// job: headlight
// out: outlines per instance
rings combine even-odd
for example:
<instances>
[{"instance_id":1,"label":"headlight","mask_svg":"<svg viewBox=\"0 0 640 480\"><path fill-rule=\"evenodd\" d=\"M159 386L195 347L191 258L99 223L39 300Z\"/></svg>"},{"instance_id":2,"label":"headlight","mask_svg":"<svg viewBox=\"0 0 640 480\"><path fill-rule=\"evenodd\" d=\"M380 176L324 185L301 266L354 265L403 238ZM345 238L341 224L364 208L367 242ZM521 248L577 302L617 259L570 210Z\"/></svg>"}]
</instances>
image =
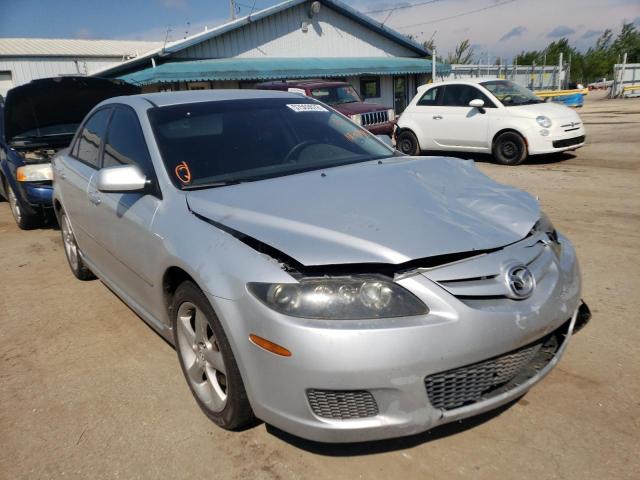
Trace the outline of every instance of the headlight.
<instances>
[{"instance_id":1,"label":"headlight","mask_svg":"<svg viewBox=\"0 0 640 480\"><path fill-rule=\"evenodd\" d=\"M348 320L414 316L428 313L428 307L414 295L397 284L378 277L342 277L304 278L298 283L275 284L263 283L248 283L248 290L270 308L280 313L296 317L337 320Z\"/></svg>"},{"instance_id":2,"label":"headlight","mask_svg":"<svg viewBox=\"0 0 640 480\"><path fill-rule=\"evenodd\" d=\"M353 114L355 115L351 115L350 117L352 121L359 125L362 125L362 118L361 114Z\"/></svg>"},{"instance_id":3,"label":"headlight","mask_svg":"<svg viewBox=\"0 0 640 480\"><path fill-rule=\"evenodd\" d=\"M394 109L388 109L387 113L389 122L390 121L394 121L396 118L395 112Z\"/></svg>"},{"instance_id":4,"label":"headlight","mask_svg":"<svg viewBox=\"0 0 640 480\"><path fill-rule=\"evenodd\" d=\"M540 126L544 128L548 128L551 127L552 123L551 119L545 116L537 116L536 121Z\"/></svg>"},{"instance_id":5,"label":"headlight","mask_svg":"<svg viewBox=\"0 0 640 480\"><path fill-rule=\"evenodd\" d=\"M52 168L50 162L45 164L38 164L22 166L17 169L16 173L16 177L19 182L53 181L53 177Z\"/></svg>"}]
</instances>

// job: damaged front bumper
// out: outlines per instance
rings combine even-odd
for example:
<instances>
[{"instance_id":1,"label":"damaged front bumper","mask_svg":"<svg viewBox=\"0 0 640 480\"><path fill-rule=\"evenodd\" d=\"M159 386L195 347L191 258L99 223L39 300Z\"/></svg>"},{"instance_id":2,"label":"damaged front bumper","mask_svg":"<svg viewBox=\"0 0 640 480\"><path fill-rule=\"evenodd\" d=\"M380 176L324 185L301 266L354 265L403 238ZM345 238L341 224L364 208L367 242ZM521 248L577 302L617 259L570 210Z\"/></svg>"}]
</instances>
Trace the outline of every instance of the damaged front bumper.
<instances>
[{"instance_id":1,"label":"damaged front bumper","mask_svg":"<svg viewBox=\"0 0 640 480\"><path fill-rule=\"evenodd\" d=\"M506 298L460 295L444 281L435 280L438 269L412 272L396 278L396 282L412 292L428 305L429 313L421 316L384 319L344 321L293 318L274 312L249 294L236 301L210 296L231 342L252 407L259 418L290 433L312 440L327 442L356 442L403 436L425 431L439 425L488 411L519 397L547 374L558 362L580 317L580 274L573 248L566 238L561 237L562 249L558 253L534 238L513 247L446 266L447 276L462 264L471 272L489 265L494 254L496 262L519 255L535 256L530 265L537 276L536 290L528 299L519 301ZM257 347L248 340L250 334L261 336L287 348L291 357L280 357Z\"/></svg>"}]
</instances>

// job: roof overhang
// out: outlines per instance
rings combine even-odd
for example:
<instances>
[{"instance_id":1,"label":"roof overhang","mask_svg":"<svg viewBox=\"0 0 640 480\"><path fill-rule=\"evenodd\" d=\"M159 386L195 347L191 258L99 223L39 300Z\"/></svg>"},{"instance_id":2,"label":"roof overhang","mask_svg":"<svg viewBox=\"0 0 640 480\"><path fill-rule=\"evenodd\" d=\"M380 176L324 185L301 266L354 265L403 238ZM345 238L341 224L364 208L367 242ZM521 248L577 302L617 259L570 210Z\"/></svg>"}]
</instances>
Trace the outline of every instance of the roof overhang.
<instances>
[{"instance_id":1,"label":"roof overhang","mask_svg":"<svg viewBox=\"0 0 640 480\"><path fill-rule=\"evenodd\" d=\"M371 74L372 75L422 74L433 72L431 60L419 58L387 57L363 57L347 58L337 57L335 58L237 58L171 62L119 77L122 80L139 85L146 85L155 83L237 80L257 80L342 77ZM436 64L437 74L447 74L450 70L450 64Z\"/></svg>"}]
</instances>

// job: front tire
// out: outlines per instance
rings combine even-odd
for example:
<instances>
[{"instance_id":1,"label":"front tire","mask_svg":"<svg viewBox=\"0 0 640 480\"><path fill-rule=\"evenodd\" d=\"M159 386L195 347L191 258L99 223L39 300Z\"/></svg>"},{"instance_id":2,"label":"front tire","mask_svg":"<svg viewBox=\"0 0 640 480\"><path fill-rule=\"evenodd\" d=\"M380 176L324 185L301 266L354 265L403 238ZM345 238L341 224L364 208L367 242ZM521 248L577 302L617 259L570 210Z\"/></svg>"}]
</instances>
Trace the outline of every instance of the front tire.
<instances>
[{"instance_id":1,"label":"front tire","mask_svg":"<svg viewBox=\"0 0 640 480\"><path fill-rule=\"evenodd\" d=\"M518 165L526 159L528 154L526 143L523 137L517 133L513 132L504 132L495 139L493 147L493 155L495 160L502 165Z\"/></svg>"},{"instance_id":2,"label":"front tire","mask_svg":"<svg viewBox=\"0 0 640 480\"><path fill-rule=\"evenodd\" d=\"M208 300L199 288L190 281L186 281L179 286L174 295L172 303L172 323L175 346L183 373L196 402L205 414L217 425L228 430L237 430L245 428L256 422L249 402L239 370L223 328Z\"/></svg>"},{"instance_id":3,"label":"front tire","mask_svg":"<svg viewBox=\"0 0 640 480\"><path fill-rule=\"evenodd\" d=\"M24 211L14 191L8 181L5 179L5 190L12 215L18 227L23 230L30 230L39 226L42 222L42 218L38 215L30 214Z\"/></svg>"},{"instance_id":4,"label":"front tire","mask_svg":"<svg viewBox=\"0 0 640 480\"><path fill-rule=\"evenodd\" d=\"M82 281L92 280L96 278L92 271L87 267L82 259L81 253L72 230L70 222L65 212L63 210L60 214L60 229L62 236L63 245L66 257L71 270L75 277Z\"/></svg>"},{"instance_id":5,"label":"front tire","mask_svg":"<svg viewBox=\"0 0 640 480\"><path fill-rule=\"evenodd\" d=\"M417 156L421 154L421 149L417 138L414 133L408 130L404 130L398 135L397 140L397 149L401 152L407 155L413 156Z\"/></svg>"}]
</instances>

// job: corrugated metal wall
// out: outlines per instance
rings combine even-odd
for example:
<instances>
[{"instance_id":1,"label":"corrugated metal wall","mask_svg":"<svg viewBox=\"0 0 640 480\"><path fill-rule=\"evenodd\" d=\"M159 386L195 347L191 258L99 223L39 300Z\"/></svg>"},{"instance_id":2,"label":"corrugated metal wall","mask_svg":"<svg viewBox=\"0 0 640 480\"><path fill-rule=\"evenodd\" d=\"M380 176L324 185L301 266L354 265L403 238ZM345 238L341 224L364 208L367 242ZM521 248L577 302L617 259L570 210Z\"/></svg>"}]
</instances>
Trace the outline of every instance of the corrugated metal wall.
<instances>
[{"instance_id":1,"label":"corrugated metal wall","mask_svg":"<svg viewBox=\"0 0 640 480\"><path fill-rule=\"evenodd\" d=\"M11 80L11 85L7 82L3 82L1 88L7 90L12 87L18 86L29 82L34 79L48 77L54 77L60 75L84 75L100 69L108 67L121 62L122 58L78 58L78 59L63 57L42 57L14 58L2 57L0 60L0 72L10 72ZM5 95L6 91L0 90L0 95Z\"/></svg>"},{"instance_id":2,"label":"corrugated metal wall","mask_svg":"<svg viewBox=\"0 0 640 480\"><path fill-rule=\"evenodd\" d=\"M267 57L369 57L392 56L417 57L414 52L359 24L327 7L323 6L319 14L310 19L307 14L308 6L304 4L284 11L184 50L175 55L181 58ZM306 34L302 28L303 22L309 22Z\"/></svg>"}]
</instances>

